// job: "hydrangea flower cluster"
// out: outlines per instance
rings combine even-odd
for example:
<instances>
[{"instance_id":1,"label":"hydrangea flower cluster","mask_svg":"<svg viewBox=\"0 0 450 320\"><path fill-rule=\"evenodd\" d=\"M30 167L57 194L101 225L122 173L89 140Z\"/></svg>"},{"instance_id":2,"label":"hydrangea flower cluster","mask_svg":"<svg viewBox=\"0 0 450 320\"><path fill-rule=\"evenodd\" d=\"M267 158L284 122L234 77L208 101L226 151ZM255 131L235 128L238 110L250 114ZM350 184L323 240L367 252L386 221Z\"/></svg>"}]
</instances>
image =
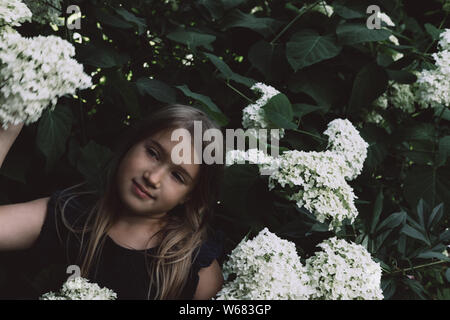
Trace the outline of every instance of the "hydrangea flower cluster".
<instances>
[{"instance_id":1,"label":"hydrangea flower cluster","mask_svg":"<svg viewBox=\"0 0 450 320\"><path fill-rule=\"evenodd\" d=\"M235 279L226 283L216 297L219 300L252 299L288 300L286 299L301 300L307 300L312 295L314 291L308 284L310 280L304 267L301 263L294 243L280 238L265 228L252 240L243 239L231 253L228 260L224 263L223 268L224 278L227 279L232 274L236 275Z\"/></svg>"},{"instance_id":2,"label":"hydrangea flower cluster","mask_svg":"<svg viewBox=\"0 0 450 320\"><path fill-rule=\"evenodd\" d=\"M8 32L0 32L0 81L2 85L0 92L0 121L6 130L9 123L14 125L22 122L29 124L37 121L46 107L50 104L53 111L59 97L68 94L75 94L76 89L84 89L92 86L91 78L83 72L83 66L72 58L75 54L75 48L67 41L55 36L39 36L32 38L24 38L16 31L10 28Z\"/></svg>"},{"instance_id":3,"label":"hydrangea flower cluster","mask_svg":"<svg viewBox=\"0 0 450 320\"><path fill-rule=\"evenodd\" d=\"M360 299L369 300L379 300L383 299L382 291L380 286L382 273L380 265L372 260L370 254L363 246L334 237L324 241L319 245L323 250L306 260L306 267L311 280L310 285L316 289L313 295L313 299L340 300Z\"/></svg>"},{"instance_id":4,"label":"hydrangea flower cluster","mask_svg":"<svg viewBox=\"0 0 450 320\"><path fill-rule=\"evenodd\" d=\"M435 61L435 69L429 70L422 70L419 74L416 83L416 96L419 104L424 108L430 107L434 108L444 106L450 106L450 29L447 29L440 34L440 40L438 44L439 51L432 55Z\"/></svg>"},{"instance_id":5,"label":"hydrangea flower cluster","mask_svg":"<svg viewBox=\"0 0 450 320\"><path fill-rule=\"evenodd\" d=\"M338 229L346 218L352 223L358 214L354 201L356 197L352 189L345 180L344 175L348 170L345 157L338 153L330 151L320 152L305 152L294 150L283 152L279 159L278 169L269 176L269 189L272 190L278 185L288 190L288 199L295 201L298 207L304 207L315 215L316 219L322 223L329 222L329 230ZM285 188L288 184L289 188Z\"/></svg>"},{"instance_id":6,"label":"hydrangea flower cluster","mask_svg":"<svg viewBox=\"0 0 450 320\"><path fill-rule=\"evenodd\" d=\"M94 283L90 283L87 279L81 277L77 277L69 280L64 283L61 290L57 293L51 292L45 294L40 297L40 300L113 300L117 299L117 294L113 291L107 288L101 288L98 284Z\"/></svg>"},{"instance_id":7,"label":"hydrangea flower cluster","mask_svg":"<svg viewBox=\"0 0 450 320\"><path fill-rule=\"evenodd\" d=\"M267 104L270 99L280 93L279 91L274 88L263 83L255 83L251 88L253 91L258 92L262 95L256 102L247 106L243 110L242 124L244 128L252 128L256 129L261 128L270 128L265 118L265 114L263 106ZM281 128L279 132L281 139L284 135L284 129Z\"/></svg>"},{"instance_id":8,"label":"hydrangea flower cluster","mask_svg":"<svg viewBox=\"0 0 450 320\"><path fill-rule=\"evenodd\" d=\"M335 119L328 124L328 129L323 133L328 136L328 150L335 152L343 156L346 162L344 177L348 180L352 180L360 174L362 170L364 162L367 156L367 152L368 144L362 138L359 133L349 120L345 119Z\"/></svg>"},{"instance_id":9,"label":"hydrangea flower cluster","mask_svg":"<svg viewBox=\"0 0 450 320\"><path fill-rule=\"evenodd\" d=\"M46 0L42 1L42 0L38 1L34 0L23 0L24 2L29 8L33 14L32 18L36 23L44 24L53 23L57 25L61 25L61 24L58 18L62 15L62 0Z\"/></svg>"},{"instance_id":10,"label":"hydrangea flower cluster","mask_svg":"<svg viewBox=\"0 0 450 320\"><path fill-rule=\"evenodd\" d=\"M386 92L385 92L373 102L373 106L386 110L389 104L393 107L401 110L406 113L410 114L416 112L415 105L415 100L416 98L413 91L413 86L406 84L401 84L391 81L390 80L389 86ZM368 114L366 118L366 122L378 123L382 123L384 119L376 110L374 110Z\"/></svg>"},{"instance_id":11,"label":"hydrangea flower cluster","mask_svg":"<svg viewBox=\"0 0 450 320\"><path fill-rule=\"evenodd\" d=\"M26 5L22 1L18 0L0 0L0 26L8 25L11 26L20 26L23 22L27 21L31 21L32 13Z\"/></svg>"}]
</instances>

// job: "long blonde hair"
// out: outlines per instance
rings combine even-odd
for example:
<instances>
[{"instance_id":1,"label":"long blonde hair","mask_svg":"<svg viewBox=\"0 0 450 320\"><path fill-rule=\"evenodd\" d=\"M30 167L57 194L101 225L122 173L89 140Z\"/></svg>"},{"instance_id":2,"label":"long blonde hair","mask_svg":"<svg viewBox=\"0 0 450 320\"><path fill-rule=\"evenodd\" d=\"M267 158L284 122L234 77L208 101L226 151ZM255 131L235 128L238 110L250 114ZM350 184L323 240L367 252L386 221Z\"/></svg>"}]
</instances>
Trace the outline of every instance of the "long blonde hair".
<instances>
[{"instance_id":1,"label":"long blonde hair","mask_svg":"<svg viewBox=\"0 0 450 320\"><path fill-rule=\"evenodd\" d=\"M156 291L154 299L178 299L182 292L187 282L193 261L199 252L198 248L207 237L212 210L219 193L219 186L223 171L223 164L201 164L198 181L191 192L189 199L183 204L172 209L164 217L164 227L152 237L159 236L161 241L155 254L145 253L147 270L150 278L147 299L150 299L150 293L154 284ZM218 127L205 113L193 107L178 104L174 104L162 108L145 118L136 126L131 127L123 140L119 145L107 171L106 183L100 190L72 193L77 195L97 193L99 196L90 210L83 228L77 230L71 226L65 218L64 211L66 204L73 197L69 197L63 205L59 205L63 223L78 239L80 243L80 249L78 258L82 262L80 275L87 278L93 266L98 263L108 232L117 217L116 208L120 206L115 182L117 170L123 157L132 146L153 134L168 128L186 128L193 137L194 121L202 121L202 137L205 130ZM207 143L203 140L203 150ZM147 257L151 257L149 264Z\"/></svg>"}]
</instances>

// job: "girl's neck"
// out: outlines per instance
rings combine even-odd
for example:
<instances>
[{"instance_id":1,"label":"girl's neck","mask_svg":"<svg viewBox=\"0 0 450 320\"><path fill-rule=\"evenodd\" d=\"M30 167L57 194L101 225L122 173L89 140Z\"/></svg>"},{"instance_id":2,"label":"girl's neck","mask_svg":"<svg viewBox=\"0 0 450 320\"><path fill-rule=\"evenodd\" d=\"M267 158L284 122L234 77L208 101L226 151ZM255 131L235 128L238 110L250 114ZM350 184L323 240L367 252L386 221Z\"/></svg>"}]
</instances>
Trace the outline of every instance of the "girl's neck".
<instances>
[{"instance_id":1,"label":"girl's neck","mask_svg":"<svg viewBox=\"0 0 450 320\"><path fill-rule=\"evenodd\" d=\"M136 250L143 250L154 247L159 245L160 237L154 235L163 228L164 224L162 220L153 218L130 216L125 215L117 218L108 232L109 237L119 245Z\"/></svg>"}]
</instances>

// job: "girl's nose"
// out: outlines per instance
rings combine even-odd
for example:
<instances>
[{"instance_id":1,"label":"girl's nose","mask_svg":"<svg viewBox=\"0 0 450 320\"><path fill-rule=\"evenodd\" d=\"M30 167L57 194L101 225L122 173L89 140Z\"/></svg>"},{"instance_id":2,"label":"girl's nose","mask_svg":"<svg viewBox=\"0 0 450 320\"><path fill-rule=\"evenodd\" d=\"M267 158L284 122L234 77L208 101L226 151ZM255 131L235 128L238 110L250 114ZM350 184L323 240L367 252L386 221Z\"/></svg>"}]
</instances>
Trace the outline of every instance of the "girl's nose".
<instances>
[{"instance_id":1,"label":"girl's nose","mask_svg":"<svg viewBox=\"0 0 450 320\"><path fill-rule=\"evenodd\" d=\"M159 167L161 168L154 168L150 171L151 170L148 170L144 172L144 176L145 180L150 187L157 189L159 189L161 185L161 182L164 172L163 168Z\"/></svg>"}]
</instances>

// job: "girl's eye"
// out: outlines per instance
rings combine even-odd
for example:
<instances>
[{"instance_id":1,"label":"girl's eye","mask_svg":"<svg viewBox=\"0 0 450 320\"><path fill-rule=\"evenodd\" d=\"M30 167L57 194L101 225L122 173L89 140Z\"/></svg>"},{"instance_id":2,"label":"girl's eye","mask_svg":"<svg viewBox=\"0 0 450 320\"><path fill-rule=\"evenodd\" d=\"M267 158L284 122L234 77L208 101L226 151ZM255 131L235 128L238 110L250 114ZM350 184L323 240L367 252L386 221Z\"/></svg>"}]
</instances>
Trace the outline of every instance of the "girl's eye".
<instances>
[{"instance_id":1,"label":"girl's eye","mask_svg":"<svg viewBox=\"0 0 450 320\"><path fill-rule=\"evenodd\" d=\"M177 180L182 183L184 183L184 181L181 175L175 172L174 171L173 175L175 178Z\"/></svg>"},{"instance_id":2,"label":"girl's eye","mask_svg":"<svg viewBox=\"0 0 450 320\"><path fill-rule=\"evenodd\" d=\"M157 158L157 153L151 148L146 148L148 154L152 156L153 157Z\"/></svg>"}]
</instances>

